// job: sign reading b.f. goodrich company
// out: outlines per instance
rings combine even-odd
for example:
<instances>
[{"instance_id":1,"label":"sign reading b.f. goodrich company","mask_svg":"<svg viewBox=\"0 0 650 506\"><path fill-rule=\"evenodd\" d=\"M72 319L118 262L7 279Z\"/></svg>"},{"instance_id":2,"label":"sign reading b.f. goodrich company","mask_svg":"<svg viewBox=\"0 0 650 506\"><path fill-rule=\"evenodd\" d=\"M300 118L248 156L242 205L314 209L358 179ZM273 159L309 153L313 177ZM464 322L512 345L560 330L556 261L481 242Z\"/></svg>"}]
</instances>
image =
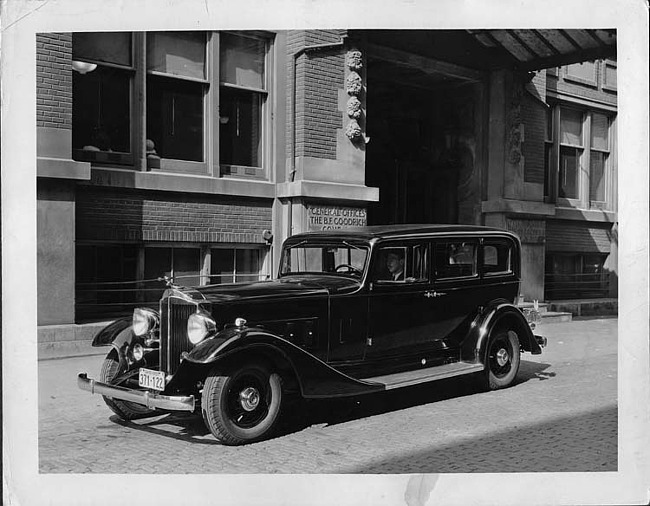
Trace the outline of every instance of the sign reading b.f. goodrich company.
<instances>
[{"instance_id":1,"label":"sign reading b.f. goodrich company","mask_svg":"<svg viewBox=\"0 0 650 506\"><path fill-rule=\"evenodd\" d=\"M367 225L367 214L365 208L355 207L324 205L310 205L307 207L308 217L308 225L310 230L322 230L339 229L363 226Z\"/></svg>"}]
</instances>

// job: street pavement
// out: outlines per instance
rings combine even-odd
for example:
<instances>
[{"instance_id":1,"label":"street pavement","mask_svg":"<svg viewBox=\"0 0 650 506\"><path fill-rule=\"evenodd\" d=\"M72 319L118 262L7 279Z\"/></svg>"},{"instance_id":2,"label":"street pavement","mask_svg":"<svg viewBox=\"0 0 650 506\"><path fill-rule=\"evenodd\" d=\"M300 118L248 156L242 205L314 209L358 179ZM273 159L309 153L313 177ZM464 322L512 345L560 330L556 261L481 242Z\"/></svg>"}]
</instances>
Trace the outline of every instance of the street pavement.
<instances>
[{"instance_id":1,"label":"street pavement","mask_svg":"<svg viewBox=\"0 0 650 506\"><path fill-rule=\"evenodd\" d=\"M39 472L46 473L399 473L616 471L617 467L617 319L594 319L539 326L539 332L549 338L549 345L541 356L523 355L517 385L495 392L479 392L471 378L457 378L353 399L310 401L294 407L280 437L241 447L220 446L205 427L199 415L165 415L128 422L122 421L109 410L100 396L76 389L77 372L87 372L96 379L104 356L91 356L39 361Z\"/></svg>"}]
</instances>

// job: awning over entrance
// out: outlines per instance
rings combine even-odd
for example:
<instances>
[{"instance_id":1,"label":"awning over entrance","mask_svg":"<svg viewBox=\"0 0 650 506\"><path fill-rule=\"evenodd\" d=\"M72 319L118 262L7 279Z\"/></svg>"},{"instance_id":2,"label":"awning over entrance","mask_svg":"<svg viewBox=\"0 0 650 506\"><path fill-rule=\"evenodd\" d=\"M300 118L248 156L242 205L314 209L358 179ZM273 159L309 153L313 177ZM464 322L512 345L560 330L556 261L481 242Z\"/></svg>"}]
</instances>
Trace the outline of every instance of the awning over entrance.
<instances>
[{"instance_id":1,"label":"awning over entrance","mask_svg":"<svg viewBox=\"0 0 650 506\"><path fill-rule=\"evenodd\" d=\"M616 56L616 29L498 29L496 30L467 30L481 45L495 53L501 54L492 61L520 70L531 71L585 61L604 58L611 58Z\"/></svg>"}]
</instances>

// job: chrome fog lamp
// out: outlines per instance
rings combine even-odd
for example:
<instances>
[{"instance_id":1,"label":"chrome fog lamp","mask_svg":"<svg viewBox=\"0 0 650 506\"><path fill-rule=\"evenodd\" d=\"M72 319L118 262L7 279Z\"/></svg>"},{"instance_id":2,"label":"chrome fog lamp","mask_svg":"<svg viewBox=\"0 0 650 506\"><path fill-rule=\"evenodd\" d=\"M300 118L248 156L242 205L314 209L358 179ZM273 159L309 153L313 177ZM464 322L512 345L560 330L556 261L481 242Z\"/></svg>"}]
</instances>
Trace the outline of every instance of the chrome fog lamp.
<instances>
[{"instance_id":1,"label":"chrome fog lamp","mask_svg":"<svg viewBox=\"0 0 650 506\"><path fill-rule=\"evenodd\" d=\"M187 323L187 334L189 339L192 344L196 344L200 342L216 330L216 323L209 315L197 312L190 316Z\"/></svg>"},{"instance_id":2,"label":"chrome fog lamp","mask_svg":"<svg viewBox=\"0 0 650 506\"><path fill-rule=\"evenodd\" d=\"M132 327L133 331L136 336L143 336L155 328L158 323L158 316L156 312L147 308L135 308L133 314Z\"/></svg>"},{"instance_id":3,"label":"chrome fog lamp","mask_svg":"<svg viewBox=\"0 0 650 506\"><path fill-rule=\"evenodd\" d=\"M138 343L136 343L133 347L132 352L133 356L136 361L141 361L144 355L144 349L142 345Z\"/></svg>"}]
</instances>

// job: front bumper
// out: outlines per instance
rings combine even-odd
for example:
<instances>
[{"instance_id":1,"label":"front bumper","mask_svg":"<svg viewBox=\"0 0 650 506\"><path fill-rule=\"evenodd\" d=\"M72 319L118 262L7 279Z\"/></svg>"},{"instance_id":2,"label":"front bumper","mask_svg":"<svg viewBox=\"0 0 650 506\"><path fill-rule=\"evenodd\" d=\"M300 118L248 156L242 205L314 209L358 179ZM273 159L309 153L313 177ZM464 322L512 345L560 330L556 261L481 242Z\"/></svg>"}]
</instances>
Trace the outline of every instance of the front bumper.
<instances>
[{"instance_id":1,"label":"front bumper","mask_svg":"<svg viewBox=\"0 0 650 506\"><path fill-rule=\"evenodd\" d=\"M193 395L187 396L168 396L148 391L136 390L115 385L110 385L88 378L86 373L79 373L77 383L80 389L112 398L137 403L147 407L173 411L189 411L191 412L195 410L195 399Z\"/></svg>"},{"instance_id":2,"label":"front bumper","mask_svg":"<svg viewBox=\"0 0 650 506\"><path fill-rule=\"evenodd\" d=\"M545 348L547 345L547 338L543 336L535 335L534 336L536 341L540 348Z\"/></svg>"}]
</instances>

